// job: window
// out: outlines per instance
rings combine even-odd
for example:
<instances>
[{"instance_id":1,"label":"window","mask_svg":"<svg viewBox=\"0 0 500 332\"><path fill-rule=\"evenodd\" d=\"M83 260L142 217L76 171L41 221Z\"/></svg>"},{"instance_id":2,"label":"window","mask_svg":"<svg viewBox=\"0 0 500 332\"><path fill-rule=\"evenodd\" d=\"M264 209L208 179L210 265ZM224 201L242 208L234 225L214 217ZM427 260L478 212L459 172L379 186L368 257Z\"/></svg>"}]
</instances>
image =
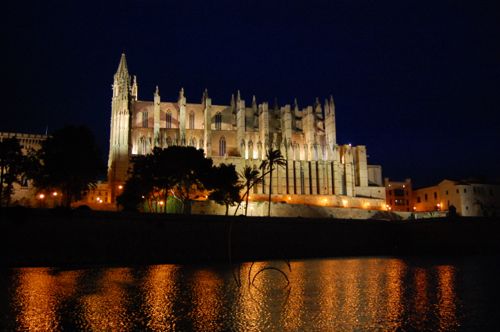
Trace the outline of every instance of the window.
<instances>
[{"instance_id":1,"label":"window","mask_svg":"<svg viewBox=\"0 0 500 332\"><path fill-rule=\"evenodd\" d=\"M147 128L148 126L148 113L146 112L142 112L142 127Z\"/></svg>"},{"instance_id":2,"label":"window","mask_svg":"<svg viewBox=\"0 0 500 332\"><path fill-rule=\"evenodd\" d=\"M405 196L405 191L402 189L394 189L394 192L395 196L401 196L401 197Z\"/></svg>"},{"instance_id":3,"label":"window","mask_svg":"<svg viewBox=\"0 0 500 332\"><path fill-rule=\"evenodd\" d=\"M420 196L417 196L417 203L420 203L421 201L421 200Z\"/></svg>"},{"instance_id":4,"label":"window","mask_svg":"<svg viewBox=\"0 0 500 332\"><path fill-rule=\"evenodd\" d=\"M169 137L167 137L166 140L167 147L173 146L172 145L172 139Z\"/></svg>"},{"instance_id":5,"label":"window","mask_svg":"<svg viewBox=\"0 0 500 332\"><path fill-rule=\"evenodd\" d=\"M447 191L446 189L445 194L448 195L448 190Z\"/></svg>"},{"instance_id":6,"label":"window","mask_svg":"<svg viewBox=\"0 0 500 332\"><path fill-rule=\"evenodd\" d=\"M218 112L215 117L215 129L217 130L221 130L222 118L222 116L220 112Z\"/></svg>"},{"instance_id":7,"label":"window","mask_svg":"<svg viewBox=\"0 0 500 332\"><path fill-rule=\"evenodd\" d=\"M435 201L437 198L437 192L435 192L433 193L434 199Z\"/></svg>"},{"instance_id":8,"label":"window","mask_svg":"<svg viewBox=\"0 0 500 332\"><path fill-rule=\"evenodd\" d=\"M463 191L465 194L467 191L467 189L465 187Z\"/></svg>"},{"instance_id":9,"label":"window","mask_svg":"<svg viewBox=\"0 0 500 332\"><path fill-rule=\"evenodd\" d=\"M193 136L192 138L191 136L189 145L193 147L196 147L196 140Z\"/></svg>"},{"instance_id":10,"label":"window","mask_svg":"<svg viewBox=\"0 0 500 332\"><path fill-rule=\"evenodd\" d=\"M249 159L253 159L253 143L251 139L248 143L248 157Z\"/></svg>"},{"instance_id":11,"label":"window","mask_svg":"<svg viewBox=\"0 0 500 332\"><path fill-rule=\"evenodd\" d=\"M189 114L189 129L195 129L195 115L193 111L192 110Z\"/></svg>"},{"instance_id":12,"label":"window","mask_svg":"<svg viewBox=\"0 0 500 332\"><path fill-rule=\"evenodd\" d=\"M459 193L459 189L456 189L456 193L458 194Z\"/></svg>"},{"instance_id":13,"label":"window","mask_svg":"<svg viewBox=\"0 0 500 332\"><path fill-rule=\"evenodd\" d=\"M219 156L225 156L226 152L226 141L224 137L221 137L219 141Z\"/></svg>"},{"instance_id":14,"label":"window","mask_svg":"<svg viewBox=\"0 0 500 332\"><path fill-rule=\"evenodd\" d=\"M169 110L166 114L166 128L172 128L172 115L170 111Z\"/></svg>"}]
</instances>

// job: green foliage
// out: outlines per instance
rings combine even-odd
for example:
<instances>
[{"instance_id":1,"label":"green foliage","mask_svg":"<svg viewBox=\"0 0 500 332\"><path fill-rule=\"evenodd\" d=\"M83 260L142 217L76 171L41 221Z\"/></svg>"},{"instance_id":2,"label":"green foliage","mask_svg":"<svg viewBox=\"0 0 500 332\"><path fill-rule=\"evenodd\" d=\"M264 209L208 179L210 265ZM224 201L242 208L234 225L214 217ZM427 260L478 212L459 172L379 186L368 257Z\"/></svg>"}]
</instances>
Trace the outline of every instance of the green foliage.
<instances>
[{"instance_id":1,"label":"green foliage","mask_svg":"<svg viewBox=\"0 0 500 332\"><path fill-rule=\"evenodd\" d=\"M228 215L229 207L235 205L241 201L240 195L239 193L242 187L239 183L238 176L234 165L221 164L220 166L216 166L212 168L209 183L210 189L214 190L209 194L209 198L222 205L226 205L226 210L225 214Z\"/></svg>"},{"instance_id":2,"label":"green foliage","mask_svg":"<svg viewBox=\"0 0 500 332\"><path fill-rule=\"evenodd\" d=\"M12 137L0 141L0 206L9 205L12 193L13 193L13 185L15 182L19 183L27 179L28 159L22 152L22 147L16 137Z\"/></svg>"},{"instance_id":3,"label":"green foliage","mask_svg":"<svg viewBox=\"0 0 500 332\"><path fill-rule=\"evenodd\" d=\"M63 205L69 208L72 201L80 199L89 189L94 187L98 177L104 173L105 169L99 151L92 133L87 127L81 126L67 126L56 131L42 144L42 148L38 152L38 156L42 165L39 170L35 175L35 186L42 189L59 189L63 195Z\"/></svg>"}]
</instances>

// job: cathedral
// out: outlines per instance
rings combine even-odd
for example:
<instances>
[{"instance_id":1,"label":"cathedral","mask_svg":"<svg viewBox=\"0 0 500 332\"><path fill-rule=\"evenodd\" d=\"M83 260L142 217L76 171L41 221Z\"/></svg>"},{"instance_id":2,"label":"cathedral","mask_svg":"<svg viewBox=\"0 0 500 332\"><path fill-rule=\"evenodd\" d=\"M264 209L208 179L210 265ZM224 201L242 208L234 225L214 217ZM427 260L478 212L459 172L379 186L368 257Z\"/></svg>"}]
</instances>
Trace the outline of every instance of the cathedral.
<instances>
[{"instance_id":1,"label":"cathedral","mask_svg":"<svg viewBox=\"0 0 500 332\"><path fill-rule=\"evenodd\" d=\"M112 87L112 101L109 158L108 163L108 182L112 201L126 180L131 156L151 153L154 147L166 148L173 145L192 146L204 150L206 157L213 158L214 164L233 163L239 172L246 165L258 167L266 155L267 148L279 149L286 160L286 167L277 169L273 174L272 189L273 201L315 205L325 202L332 206L365 207L370 204L375 209L385 207L385 190L382 183L381 167L377 165L368 165L366 147L337 144L336 132L335 105L333 98L326 99L322 105L317 98L314 105L301 108L296 104L270 107L267 102L257 103L255 95L249 103L242 99L239 92L231 97L230 105L214 105L206 89L202 94L200 103L188 103L185 91L181 87L177 101L162 101L158 87L154 93L152 101L139 100L137 77L129 75L125 54L122 54ZM267 177L263 183L255 187L252 196L253 200L266 199L269 189Z\"/></svg>"}]
</instances>

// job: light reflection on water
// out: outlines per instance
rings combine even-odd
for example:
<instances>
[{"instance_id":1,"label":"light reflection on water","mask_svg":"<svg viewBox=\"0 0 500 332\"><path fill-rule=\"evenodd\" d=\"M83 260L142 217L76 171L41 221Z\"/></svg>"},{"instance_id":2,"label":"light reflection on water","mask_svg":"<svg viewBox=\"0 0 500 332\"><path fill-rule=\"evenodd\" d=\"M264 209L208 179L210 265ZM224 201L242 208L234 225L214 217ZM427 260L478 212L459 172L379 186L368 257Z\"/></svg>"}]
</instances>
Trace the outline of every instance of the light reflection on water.
<instances>
[{"instance_id":1,"label":"light reflection on water","mask_svg":"<svg viewBox=\"0 0 500 332\"><path fill-rule=\"evenodd\" d=\"M368 330L372 331L433 330L447 331L493 325L494 319L480 309L496 302L496 298L484 298L484 294L497 291L496 283L484 282L491 263L479 263L473 258L450 263L442 263L430 260L409 260L390 258L355 258L351 259L328 259L297 261L291 263L291 273L284 261L247 263L234 270L226 266L200 266L162 265L128 268L91 268L68 270L45 268L23 268L2 271L0 281L0 308L2 312L0 330L40 331L65 330L116 331L146 330L153 331L263 331L272 330L295 331L303 330L322 331ZM279 272L268 267L276 267L285 272L286 276ZM476 273L479 282L475 283L471 273ZM471 299L483 301L478 307ZM478 289L478 287L496 287L495 289ZM241 280L240 287L236 280Z\"/></svg>"}]
</instances>

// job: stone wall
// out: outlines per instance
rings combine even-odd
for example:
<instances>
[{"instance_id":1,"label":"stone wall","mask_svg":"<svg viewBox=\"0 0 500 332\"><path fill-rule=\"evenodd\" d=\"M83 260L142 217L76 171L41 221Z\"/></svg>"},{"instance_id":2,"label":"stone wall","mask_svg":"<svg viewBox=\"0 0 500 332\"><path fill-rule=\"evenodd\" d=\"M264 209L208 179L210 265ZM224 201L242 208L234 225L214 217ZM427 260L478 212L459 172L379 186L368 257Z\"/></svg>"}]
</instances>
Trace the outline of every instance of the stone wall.
<instances>
[{"instance_id":1,"label":"stone wall","mask_svg":"<svg viewBox=\"0 0 500 332\"><path fill-rule=\"evenodd\" d=\"M410 219L411 213L407 212L394 212L356 208L348 208L325 206L318 206L294 204L284 203L271 203L271 216L276 217L291 217L314 218L362 219L401 220ZM209 215L207 214L221 215L225 215L225 206L217 204L211 201L195 201L192 206L192 213L194 214ZM247 216L266 216L268 212L268 202L249 202L248 212ZM244 215L244 202L240 207L236 215ZM438 215L430 216L423 214L416 219L435 217ZM236 207L230 207L229 214L234 215Z\"/></svg>"}]
</instances>

